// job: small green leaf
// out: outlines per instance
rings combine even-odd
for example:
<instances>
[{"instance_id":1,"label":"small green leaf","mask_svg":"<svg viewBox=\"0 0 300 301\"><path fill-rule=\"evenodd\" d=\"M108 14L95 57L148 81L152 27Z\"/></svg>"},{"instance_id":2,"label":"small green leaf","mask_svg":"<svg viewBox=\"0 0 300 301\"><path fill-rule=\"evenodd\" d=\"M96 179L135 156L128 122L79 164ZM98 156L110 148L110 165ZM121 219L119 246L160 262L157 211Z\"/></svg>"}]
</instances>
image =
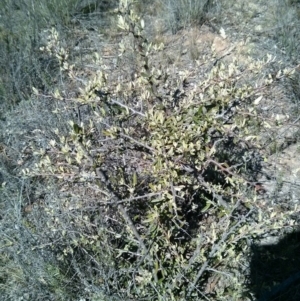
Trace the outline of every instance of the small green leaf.
<instances>
[{"instance_id":1,"label":"small green leaf","mask_svg":"<svg viewBox=\"0 0 300 301\"><path fill-rule=\"evenodd\" d=\"M82 134L83 132L83 128L78 125L79 124L74 123L73 125L73 129L76 134Z\"/></svg>"},{"instance_id":2,"label":"small green leaf","mask_svg":"<svg viewBox=\"0 0 300 301\"><path fill-rule=\"evenodd\" d=\"M207 211L211 206L211 203L209 202L207 202L205 206L201 211L203 213Z\"/></svg>"},{"instance_id":3,"label":"small green leaf","mask_svg":"<svg viewBox=\"0 0 300 301\"><path fill-rule=\"evenodd\" d=\"M133 174L133 181L132 182L134 188L137 184L137 175L135 171Z\"/></svg>"}]
</instances>

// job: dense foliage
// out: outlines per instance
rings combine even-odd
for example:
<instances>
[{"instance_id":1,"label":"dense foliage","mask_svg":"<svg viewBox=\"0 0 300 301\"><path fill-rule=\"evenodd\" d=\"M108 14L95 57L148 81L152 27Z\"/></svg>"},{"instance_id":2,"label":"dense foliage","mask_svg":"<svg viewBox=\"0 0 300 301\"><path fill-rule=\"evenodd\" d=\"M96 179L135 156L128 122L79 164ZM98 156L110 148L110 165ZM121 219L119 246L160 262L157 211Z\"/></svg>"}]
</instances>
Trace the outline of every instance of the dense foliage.
<instances>
[{"instance_id":1,"label":"dense foliage","mask_svg":"<svg viewBox=\"0 0 300 301\"><path fill-rule=\"evenodd\" d=\"M55 78L56 85L31 85L31 104L21 102L15 111L30 118L14 121L7 112L7 119L10 124L2 134L4 154L15 155L19 159L13 163L7 157L0 169L4 178L14 171L11 182L2 181L1 195L6 201L1 201L1 213L4 253L0 256L1 267L0 288L7 300L78 300L82 298L97 300L245 300L252 297L244 288L248 274L247 267L251 240L265 231L270 231L293 225L292 212L264 208L259 198L258 178L266 153L264 147L267 140L265 133L270 126L259 107L262 100L269 97L270 91L281 80L292 77L295 69L276 70L275 76L262 76L267 68L277 60L270 55L262 60L247 57L241 63L237 60L223 60L213 51L196 59L193 69L181 70L162 64L157 58L165 52L165 44L152 42L146 34L147 23L140 17L135 1L122 0L114 13L121 37L117 56L112 56L113 73L97 52L91 59L88 67L76 58L65 39L54 27L45 31L44 43L39 49L40 58L51 63L57 74L49 75L48 80ZM18 151L7 146L18 145ZM14 123L21 123L16 132Z\"/></svg>"}]
</instances>

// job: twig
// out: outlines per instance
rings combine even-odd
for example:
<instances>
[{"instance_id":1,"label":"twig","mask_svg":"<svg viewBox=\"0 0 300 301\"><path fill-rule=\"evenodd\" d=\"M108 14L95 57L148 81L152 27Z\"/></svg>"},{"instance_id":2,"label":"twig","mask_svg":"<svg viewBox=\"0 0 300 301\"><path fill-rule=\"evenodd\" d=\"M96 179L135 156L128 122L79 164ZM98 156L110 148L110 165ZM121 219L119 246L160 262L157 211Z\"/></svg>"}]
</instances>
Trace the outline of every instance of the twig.
<instances>
[{"instance_id":1,"label":"twig","mask_svg":"<svg viewBox=\"0 0 300 301\"><path fill-rule=\"evenodd\" d=\"M130 107L116 100L110 100L110 103L119 105L120 106L129 110L135 114L139 115L145 118L146 116L146 115L142 113L137 111Z\"/></svg>"},{"instance_id":2,"label":"twig","mask_svg":"<svg viewBox=\"0 0 300 301\"><path fill-rule=\"evenodd\" d=\"M132 141L136 144L141 146L151 151L152 152L156 151L155 150L154 148L150 147L145 144L144 144L129 136L121 133L118 135L124 138L128 139Z\"/></svg>"},{"instance_id":3,"label":"twig","mask_svg":"<svg viewBox=\"0 0 300 301\"><path fill-rule=\"evenodd\" d=\"M138 239L139 243L143 250L145 255L147 252L147 248L144 243L143 239L140 236L138 232L131 219L127 213L126 210L120 201L121 201L111 188L109 189L111 185L107 178L103 172L100 168L95 168L95 171L97 176L102 182L106 184L106 186L110 191L110 192L113 197L114 202L118 202L116 204L120 211L123 216L123 217L128 224L131 230L137 239ZM89 155L83 144L79 142L79 144L81 147L84 154L90 161L92 165L93 166L94 166L94 162L93 158Z\"/></svg>"},{"instance_id":4,"label":"twig","mask_svg":"<svg viewBox=\"0 0 300 301\"><path fill-rule=\"evenodd\" d=\"M228 232L224 229L224 231L221 239L218 243L214 245L208 256L207 260L202 266L191 285L189 287L188 291L187 296L190 296L200 278L204 272L206 270L207 270L209 259L213 258L220 249L223 244L224 244L226 240L241 223L244 222L245 218L251 214L253 210L250 210L244 218L240 220L233 226L231 228ZM241 203L238 201L234 207L228 217L232 216L233 213L239 205ZM224 216L223 220L225 220L225 218L229 218ZM222 222L221 220L220 225Z\"/></svg>"},{"instance_id":5,"label":"twig","mask_svg":"<svg viewBox=\"0 0 300 301\"><path fill-rule=\"evenodd\" d=\"M105 202L101 202L104 203L106 205L111 205L120 204L128 202L131 202L137 200L148 198L155 196L160 196L163 192L164 191L157 193L151 193L140 196L124 199L117 201ZM109 196L109 194L99 189L96 190L106 195L107 196Z\"/></svg>"},{"instance_id":6,"label":"twig","mask_svg":"<svg viewBox=\"0 0 300 301\"><path fill-rule=\"evenodd\" d=\"M110 189L110 193L112 194L114 201L114 202L118 202L116 204L120 211L123 217L129 226L131 230L135 236L138 240L145 254L146 252L147 254L147 248L145 245L143 240L140 236L138 232L131 219L127 213L126 210L122 204L121 204L119 199L112 189ZM107 178L100 168L96 168L96 173L103 183L105 183L108 188L109 188L110 184Z\"/></svg>"}]
</instances>

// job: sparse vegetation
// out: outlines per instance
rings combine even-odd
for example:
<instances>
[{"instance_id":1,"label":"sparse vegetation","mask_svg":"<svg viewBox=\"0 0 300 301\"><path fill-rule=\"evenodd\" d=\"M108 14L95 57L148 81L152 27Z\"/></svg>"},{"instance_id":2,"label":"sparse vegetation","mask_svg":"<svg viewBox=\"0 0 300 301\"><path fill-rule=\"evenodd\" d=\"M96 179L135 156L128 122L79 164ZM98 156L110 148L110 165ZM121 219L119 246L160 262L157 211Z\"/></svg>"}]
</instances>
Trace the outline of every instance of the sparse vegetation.
<instances>
[{"instance_id":1,"label":"sparse vegetation","mask_svg":"<svg viewBox=\"0 0 300 301\"><path fill-rule=\"evenodd\" d=\"M183 28L193 25L201 25L208 20L207 16L209 12L218 5L218 1L210 0L169 0L165 1L161 1L161 6L162 6L166 24L172 31L174 33Z\"/></svg>"},{"instance_id":2,"label":"sparse vegetation","mask_svg":"<svg viewBox=\"0 0 300 301\"><path fill-rule=\"evenodd\" d=\"M266 236L278 236L297 230L297 201L284 201L281 196L289 179L282 168L278 177L266 170L266 160L274 169L282 160L274 163L273 157L289 146L287 132L292 133L292 144L297 142L298 117L291 113L298 107L297 66L287 63L295 61L297 47L291 36L281 61L272 53L255 57L245 41L235 41L230 45L225 26L232 8L229 1L221 6L219 1L191 1L175 0L142 3L138 1L120 0L118 6L109 5L104 1L81 3L77 1L5 1L0 7L0 11L8 13L0 19L1 67L0 96L3 110L0 137L0 218L1 222L0 291L4 300L252 300L269 287L270 281L259 287L249 280L251 273L251 246ZM185 40L178 31L207 26L207 33L199 45L198 30ZM93 16L103 10L109 16L108 29L98 29ZM165 33L151 24L149 18L160 18L161 11L166 15L167 28ZM270 180L263 182L262 176L277 177L274 189L267 191ZM172 37L176 34L183 41L174 49ZM254 11L247 11L247 19L256 17ZM277 48L285 43L277 34ZM279 98L276 104L272 103L274 95ZM293 95L289 100L285 97L292 91ZM144 12L147 8L152 13L147 16ZM286 6L296 4L286 0ZM18 15L21 23L14 22ZM221 13L217 20L216 11Z\"/></svg>"}]
</instances>

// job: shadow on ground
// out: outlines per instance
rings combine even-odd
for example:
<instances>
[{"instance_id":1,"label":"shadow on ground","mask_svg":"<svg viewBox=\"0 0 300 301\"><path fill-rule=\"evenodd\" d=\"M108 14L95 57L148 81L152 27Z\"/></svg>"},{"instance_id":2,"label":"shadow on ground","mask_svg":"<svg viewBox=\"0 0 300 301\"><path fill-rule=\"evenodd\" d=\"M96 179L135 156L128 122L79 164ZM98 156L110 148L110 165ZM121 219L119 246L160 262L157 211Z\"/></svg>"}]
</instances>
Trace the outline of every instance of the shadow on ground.
<instances>
[{"instance_id":1,"label":"shadow on ground","mask_svg":"<svg viewBox=\"0 0 300 301\"><path fill-rule=\"evenodd\" d=\"M300 231L285 235L277 244L260 246L255 244L252 249L251 270L250 281L252 290L258 301L300 301Z\"/></svg>"}]
</instances>

